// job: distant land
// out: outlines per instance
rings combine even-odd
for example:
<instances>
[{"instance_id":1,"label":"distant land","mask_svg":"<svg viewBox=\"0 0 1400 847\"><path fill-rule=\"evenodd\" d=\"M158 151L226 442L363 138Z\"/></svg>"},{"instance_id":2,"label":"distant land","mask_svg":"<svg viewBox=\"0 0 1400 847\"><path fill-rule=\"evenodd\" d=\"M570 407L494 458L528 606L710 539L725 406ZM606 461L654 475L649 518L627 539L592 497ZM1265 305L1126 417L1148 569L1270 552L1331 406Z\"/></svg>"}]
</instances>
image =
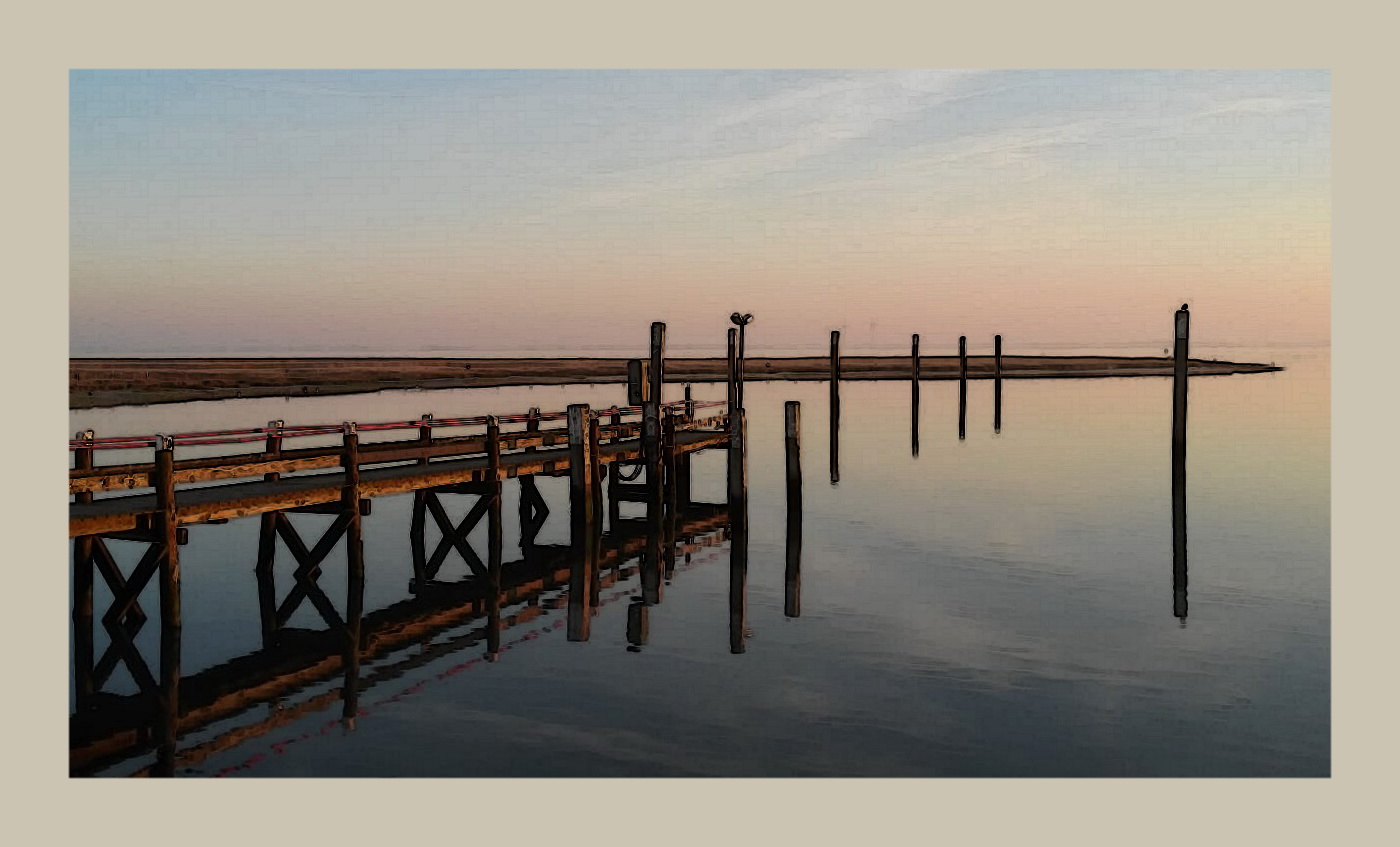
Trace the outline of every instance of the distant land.
<instances>
[{"instance_id":1,"label":"distant land","mask_svg":"<svg viewBox=\"0 0 1400 847\"><path fill-rule=\"evenodd\" d=\"M626 358L450 358L301 357L290 358L70 358L70 405L71 409L253 397L308 396L359 393L393 389L483 388L516 385L554 385L626 382ZM1174 364L1169 357L1084 356L1003 356L1004 379L1170 376ZM823 357L747 358L744 375L748 381L827 380L829 373L829 358ZM910 356L842 356L842 380L895 380L911 378ZM667 358L667 383L725 382L727 366L724 358ZM1275 365L1191 359L1189 373L1194 376L1258 373L1283 370ZM958 356L920 356L922 380L958 379ZM969 379L992 378L994 371L993 356L968 356Z\"/></svg>"}]
</instances>

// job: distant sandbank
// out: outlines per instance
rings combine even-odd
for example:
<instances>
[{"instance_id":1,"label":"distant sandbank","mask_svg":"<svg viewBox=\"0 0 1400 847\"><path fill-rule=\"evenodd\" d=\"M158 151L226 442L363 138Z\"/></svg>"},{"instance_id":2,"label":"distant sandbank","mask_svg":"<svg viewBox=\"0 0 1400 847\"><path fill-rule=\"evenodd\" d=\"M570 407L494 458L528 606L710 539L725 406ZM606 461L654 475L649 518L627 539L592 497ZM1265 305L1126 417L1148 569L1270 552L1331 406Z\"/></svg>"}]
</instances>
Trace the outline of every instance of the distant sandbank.
<instances>
[{"instance_id":1,"label":"distant sandbank","mask_svg":"<svg viewBox=\"0 0 1400 847\"><path fill-rule=\"evenodd\" d=\"M517 385L553 385L626 382L626 358L357 358L70 358L70 409L252 397L305 396L358 393L392 389L478 388ZM1005 356L1001 362L1004 379L1170 376L1173 360L1161 357L1062 356ZM829 374L828 357L748 358L745 368L747 381L826 380ZM911 377L910 356L844 356L841 360L842 380L897 380ZM724 382L727 368L724 358L667 358L667 382ZM1190 375L1220 375L1281 371L1275 365L1191 359ZM959 361L957 356L921 356L921 380L958 379ZM992 356L968 356L968 378L985 379L995 375Z\"/></svg>"}]
</instances>

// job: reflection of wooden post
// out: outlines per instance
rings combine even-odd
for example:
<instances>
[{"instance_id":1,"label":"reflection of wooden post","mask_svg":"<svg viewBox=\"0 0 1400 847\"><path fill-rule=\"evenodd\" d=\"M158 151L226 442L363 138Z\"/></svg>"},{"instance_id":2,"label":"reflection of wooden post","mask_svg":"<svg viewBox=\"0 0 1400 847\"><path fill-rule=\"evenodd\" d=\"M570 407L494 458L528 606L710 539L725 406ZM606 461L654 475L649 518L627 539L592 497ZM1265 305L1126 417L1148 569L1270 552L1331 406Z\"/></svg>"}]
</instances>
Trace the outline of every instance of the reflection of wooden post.
<instances>
[{"instance_id":1,"label":"reflection of wooden post","mask_svg":"<svg viewBox=\"0 0 1400 847\"><path fill-rule=\"evenodd\" d=\"M345 478L341 507L348 521L346 532L347 552L347 608L345 620L346 632L346 681L344 690L342 715L348 727L353 727L358 708L358 687L365 578L362 523L359 492L360 478L358 433L354 422L345 422L343 433L343 463Z\"/></svg>"},{"instance_id":2,"label":"reflection of wooden post","mask_svg":"<svg viewBox=\"0 0 1400 847\"><path fill-rule=\"evenodd\" d=\"M999 433L1001 429L1002 397L1002 336L998 334L994 338L995 350L994 418L994 432Z\"/></svg>"},{"instance_id":3,"label":"reflection of wooden post","mask_svg":"<svg viewBox=\"0 0 1400 847\"><path fill-rule=\"evenodd\" d=\"M958 429L960 439L964 439L966 434L967 379L968 370L967 369L966 336L959 336L959 372L960 376L959 389L959 406Z\"/></svg>"},{"instance_id":4,"label":"reflection of wooden post","mask_svg":"<svg viewBox=\"0 0 1400 847\"><path fill-rule=\"evenodd\" d=\"M1174 314L1175 354L1173 390L1172 462L1173 563L1173 612L1184 627L1187 614L1187 543L1186 520L1186 428L1187 410L1190 318L1187 304Z\"/></svg>"},{"instance_id":5,"label":"reflection of wooden post","mask_svg":"<svg viewBox=\"0 0 1400 847\"><path fill-rule=\"evenodd\" d=\"M73 556L74 568L73 583L74 671L77 706L80 712L89 707L94 693L94 587L93 536L78 536L73 543ZM94 431L89 429L76 433L75 438L85 443L74 451L74 469L80 471L91 470L94 466ZM75 503L90 503L94 500L92 492L80 492L75 495Z\"/></svg>"},{"instance_id":6,"label":"reflection of wooden post","mask_svg":"<svg viewBox=\"0 0 1400 847\"><path fill-rule=\"evenodd\" d=\"M747 500L745 438L745 412L739 407L731 421L731 436L729 450L728 502L732 529L729 604L730 653L738 654L745 652L746 620L747 538Z\"/></svg>"},{"instance_id":7,"label":"reflection of wooden post","mask_svg":"<svg viewBox=\"0 0 1400 847\"><path fill-rule=\"evenodd\" d=\"M161 612L159 719L157 733L157 772L164 776L173 774L179 715L179 692L182 624L178 543L177 536L178 521L173 474L173 457L174 439L157 435L152 478L156 501L155 525L156 541L162 548L159 593Z\"/></svg>"},{"instance_id":8,"label":"reflection of wooden post","mask_svg":"<svg viewBox=\"0 0 1400 847\"><path fill-rule=\"evenodd\" d=\"M487 654L493 662L501 652L500 641L501 626L500 615L500 599L502 583L503 552L502 497L502 475L499 419L495 416L489 416L487 420L487 436L486 441L488 469L487 473L488 497L488 586L489 596L488 609Z\"/></svg>"},{"instance_id":9,"label":"reflection of wooden post","mask_svg":"<svg viewBox=\"0 0 1400 847\"><path fill-rule=\"evenodd\" d=\"M594 547L595 497L594 490L596 486L594 449L595 433L587 404L576 404L568 406L568 426L570 454L571 530L570 543L571 569L567 611L567 637L569 641L585 641L589 639L591 618L589 603L591 591L591 567Z\"/></svg>"},{"instance_id":10,"label":"reflection of wooden post","mask_svg":"<svg viewBox=\"0 0 1400 847\"><path fill-rule=\"evenodd\" d=\"M802 537L802 484L800 450L800 402L788 400L785 406L785 430L787 493L787 521L784 614L789 617L798 617L800 613L800 568Z\"/></svg>"},{"instance_id":11,"label":"reflection of wooden post","mask_svg":"<svg viewBox=\"0 0 1400 847\"><path fill-rule=\"evenodd\" d=\"M829 379L830 395L829 404L830 426L830 480L833 485L839 483L839 440L840 418L840 358L839 353L840 331L832 331L830 339L830 374Z\"/></svg>"}]
</instances>

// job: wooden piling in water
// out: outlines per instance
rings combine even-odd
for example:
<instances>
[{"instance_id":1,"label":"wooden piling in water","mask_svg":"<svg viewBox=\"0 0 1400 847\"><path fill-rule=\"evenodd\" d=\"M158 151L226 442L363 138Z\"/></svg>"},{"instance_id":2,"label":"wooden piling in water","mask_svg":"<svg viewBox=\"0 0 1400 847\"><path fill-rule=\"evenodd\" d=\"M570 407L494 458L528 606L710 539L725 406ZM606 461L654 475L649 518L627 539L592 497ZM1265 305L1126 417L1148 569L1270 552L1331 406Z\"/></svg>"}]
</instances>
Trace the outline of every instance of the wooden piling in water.
<instances>
[{"instance_id":1,"label":"wooden piling in water","mask_svg":"<svg viewBox=\"0 0 1400 847\"><path fill-rule=\"evenodd\" d=\"M739 406L738 395L738 371L737 344L738 332L737 328L731 327L727 333L727 405L728 411L731 416Z\"/></svg>"},{"instance_id":2,"label":"wooden piling in water","mask_svg":"<svg viewBox=\"0 0 1400 847\"><path fill-rule=\"evenodd\" d=\"M360 478L359 464L360 458L356 423L348 422L344 426L343 437L344 447L343 460L345 483L342 495L342 510L348 521L346 532L347 556L347 603L345 620L346 634L346 679L342 713L347 725L352 728L358 709L358 681L361 649L361 628L365 582L365 566L363 550L363 528L359 494Z\"/></svg>"},{"instance_id":3,"label":"wooden piling in water","mask_svg":"<svg viewBox=\"0 0 1400 847\"><path fill-rule=\"evenodd\" d=\"M917 333L912 335L911 369L911 451L913 456L918 456L919 449L920 395L921 391L920 378L921 366L919 350L920 337Z\"/></svg>"},{"instance_id":4,"label":"wooden piling in water","mask_svg":"<svg viewBox=\"0 0 1400 847\"><path fill-rule=\"evenodd\" d=\"M830 337L829 411L830 425L830 483L835 486L839 481L839 440L840 418L840 330L833 330Z\"/></svg>"},{"instance_id":5,"label":"wooden piling in water","mask_svg":"<svg viewBox=\"0 0 1400 847\"><path fill-rule=\"evenodd\" d=\"M594 455L595 431L587 404L575 404L568 407L568 433L570 452L571 571L568 596L567 627L567 641L588 641L591 629L591 612L589 606L595 512L596 464Z\"/></svg>"},{"instance_id":6,"label":"wooden piling in water","mask_svg":"<svg viewBox=\"0 0 1400 847\"><path fill-rule=\"evenodd\" d=\"M1002 407L1002 335L996 334L994 340L995 355L994 410L994 432L999 433L1001 429Z\"/></svg>"},{"instance_id":7,"label":"wooden piling in water","mask_svg":"<svg viewBox=\"0 0 1400 847\"><path fill-rule=\"evenodd\" d=\"M685 452L676 457L675 503L681 510L689 507L691 503L691 452ZM695 419L695 408L690 385L686 384L684 389L685 411L683 419L686 423L692 423Z\"/></svg>"},{"instance_id":8,"label":"wooden piling in water","mask_svg":"<svg viewBox=\"0 0 1400 847\"><path fill-rule=\"evenodd\" d=\"M174 439L157 435L152 477L157 507L154 522L156 544L162 546L159 589L159 599L161 612L159 710L157 725L157 772L161 775L173 775L179 716L179 694L182 630L179 557L177 536L178 522L173 471Z\"/></svg>"},{"instance_id":9,"label":"wooden piling in water","mask_svg":"<svg viewBox=\"0 0 1400 847\"><path fill-rule=\"evenodd\" d=\"M800 448L800 402L788 400L785 406L785 445L787 492L786 552L784 602L784 614L788 617L800 617L800 595L802 528L802 482Z\"/></svg>"},{"instance_id":10,"label":"wooden piling in water","mask_svg":"<svg viewBox=\"0 0 1400 847\"><path fill-rule=\"evenodd\" d=\"M1187 417L1190 316L1186 303L1174 315L1175 358L1174 362L1172 440L1172 482L1174 615L1185 625L1187 613L1186 456L1186 431Z\"/></svg>"},{"instance_id":11,"label":"wooden piling in water","mask_svg":"<svg viewBox=\"0 0 1400 847\"><path fill-rule=\"evenodd\" d=\"M730 442L728 454L728 500L731 524L731 547L729 596L730 648L732 654L744 653L747 634L746 605L747 555L748 550L747 521L746 426L744 409L739 408L731 419Z\"/></svg>"},{"instance_id":12,"label":"wooden piling in water","mask_svg":"<svg viewBox=\"0 0 1400 847\"><path fill-rule=\"evenodd\" d=\"M94 676L94 569L93 553L94 541L93 536L79 536L74 539L73 558L73 608L72 612L76 701L80 711L88 708L95 693ZM74 452L74 469L80 471L91 470L94 466L94 431L90 429L75 433L75 439L85 443ZM85 504L94 501L92 492L80 492L75 495L75 503Z\"/></svg>"},{"instance_id":13,"label":"wooden piling in water","mask_svg":"<svg viewBox=\"0 0 1400 847\"><path fill-rule=\"evenodd\" d=\"M959 405L958 428L959 440L965 439L966 433L967 380L968 371L966 345L966 336L960 336L959 341Z\"/></svg>"},{"instance_id":14,"label":"wooden piling in water","mask_svg":"<svg viewBox=\"0 0 1400 847\"><path fill-rule=\"evenodd\" d=\"M643 404L643 450L649 475L659 470L661 458L659 449L661 434L660 407L663 402L665 335L666 325L661 322L653 322L651 326L650 347L650 360L648 378L649 396Z\"/></svg>"},{"instance_id":15,"label":"wooden piling in water","mask_svg":"<svg viewBox=\"0 0 1400 847\"><path fill-rule=\"evenodd\" d=\"M424 532L426 521L427 502L428 492L416 489L413 493L413 502L411 515L410 534L411 555L414 572L414 587L420 587L426 580L426 546ZM421 416L418 432L418 443L426 448L432 444L432 432L430 423L434 416L429 413ZM429 461L425 455L417 461L418 465L426 465Z\"/></svg>"},{"instance_id":16,"label":"wooden piling in water","mask_svg":"<svg viewBox=\"0 0 1400 847\"><path fill-rule=\"evenodd\" d=\"M501 628L500 611L500 596L502 588L503 548L503 531L502 508L503 476L501 464L501 441L499 419L493 415L487 418L486 449L488 467L486 477L488 505L487 513L488 531L488 552L487 563L489 600L488 604L487 657L493 662L501 652L500 639Z\"/></svg>"}]
</instances>

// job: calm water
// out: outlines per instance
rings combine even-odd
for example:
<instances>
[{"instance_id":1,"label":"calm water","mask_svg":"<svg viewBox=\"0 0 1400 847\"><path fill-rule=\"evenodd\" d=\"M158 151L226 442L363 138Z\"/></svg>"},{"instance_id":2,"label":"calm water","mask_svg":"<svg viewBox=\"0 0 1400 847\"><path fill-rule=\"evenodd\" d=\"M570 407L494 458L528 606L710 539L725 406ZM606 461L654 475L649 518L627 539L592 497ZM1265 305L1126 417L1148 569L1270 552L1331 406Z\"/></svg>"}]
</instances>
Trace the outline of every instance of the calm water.
<instances>
[{"instance_id":1,"label":"calm water","mask_svg":"<svg viewBox=\"0 0 1400 847\"><path fill-rule=\"evenodd\" d=\"M640 587L635 574L603 588L588 643L565 640L563 589L551 590L502 633L500 661L481 662L480 618L364 665L359 720L346 730L333 695L298 716L297 704L339 687L338 676L282 698L280 720L178 772L204 776L1324 776L1330 773L1329 364L1326 350L1230 351L1228 358L1286 364L1282 373L1195 379L1191 384L1188 470L1189 612L1184 627L1173 610L1169 379L1006 381L1002 431L994 434L992 382L969 383L966 439L958 439L958 383L927 382L922 385L919 456L911 456L910 390L906 383L845 383L841 393L840 484L830 485L826 383L750 383L748 637L744 654L729 652L729 544L720 532L679 567L650 614L646 646L628 650L628 606ZM73 412L71 430L92 426L101 435L333 421L402 419L623 402L623 386L574 386L219 402ZM257 518L191 528L183 562L184 676L260 650L256 579ZM365 525L367 614L408 598L410 496L377 499ZM800 618L784 616L785 518L782 406L787 399L802 402L804 495ZM694 499L718 504L724 500L724 456L713 450L694 459ZM278 708L256 700L245 713L182 738L182 749L267 720ZM539 487L554 509L538 541L567 542L567 482L548 478ZM514 481L505 485L505 561L519 559ZM343 552L330 556L322 582L338 606L345 597ZM130 774L153 760L149 753L104 768L103 774ZM153 668L158 651L153 622L137 638ZM113 543L125 567L133 566L137 545ZM467 568L452 556L440 578L459 579ZM308 605L289 624L321 627ZM281 553L278 590L290 585L291 563ZM722 399L723 386L699 386L697 397ZM135 690L119 668L109 690ZM153 588L141 600L148 614L159 608ZM98 616L110 597L98 580ZM484 522L471 541L484 554ZM448 505L460 517L470 496Z\"/></svg>"}]
</instances>

